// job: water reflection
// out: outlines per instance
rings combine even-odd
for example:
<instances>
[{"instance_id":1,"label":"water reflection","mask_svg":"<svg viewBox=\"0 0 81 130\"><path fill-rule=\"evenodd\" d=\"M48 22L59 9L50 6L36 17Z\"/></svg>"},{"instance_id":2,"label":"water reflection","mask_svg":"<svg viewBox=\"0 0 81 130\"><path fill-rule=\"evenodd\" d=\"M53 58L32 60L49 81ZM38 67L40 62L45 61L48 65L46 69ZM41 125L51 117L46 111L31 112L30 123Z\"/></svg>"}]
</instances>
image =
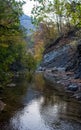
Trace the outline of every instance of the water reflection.
<instances>
[{"instance_id":1,"label":"water reflection","mask_svg":"<svg viewBox=\"0 0 81 130\"><path fill-rule=\"evenodd\" d=\"M15 117L16 118L13 118L11 122L13 127L14 125L15 127L15 129L22 130L37 130L35 129L40 130L50 130L48 129L47 129L45 124L44 123L43 119L41 118L40 111L39 112L40 108L41 100L43 99L40 98L39 100L35 101L33 101L26 106L23 110L24 111L19 112Z\"/></svg>"},{"instance_id":2,"label":"water reflection","mask_svg":"<svg viewBox=\"0 0 81 130\"><path fill-rule=\"evenodd\" d=\"M22 91L23 93L18 96L17 100L18 104L16 102L16 105L22 104L20 105L23 107L16 107L16 108L15 112L14 110L10 111L10 113L14 113L10 116L10 119L8 116L8 122L6 119L6 125L4 120L3 119L2 126L0 125L1 130L79 130L81 129L81 125L78 121L77 123L78 120L81 121L80 114L81 116L81 105L75 102L65 101L64 102L64 97L60 97L57 92L58 91L53 90L49 85L45 83L43 78L41 74L37 74L35 77L35 81L28 85L26 81L20 81L19 85L22 82L23 89L26 91ZM11 104L8 99L9 106ZM14 108L15 106L15 105L13 106ZM4 116L6 116L5 113ZM15 92L14 95L15 97Z\"/></svg>"},{"instance_id":3,"label":"water reflection","mask_svg":"<svg viewBox=\"0 0 81 130\"><path fill-rule=\"evenodd\" d=\"M14 125L14 129L17 130L37 130L35 129L40 130L53 130L51 129L58 130L56 129L61 130L80 130L81 126L80 124L75 122L76 121L68 120L67 117L65 121L65 119L61 119L60 116L62 117L61 109L62 111L65 110L66 112L66 104L62 104L48 105L43 106L44 102L45 101L43 96L42 96L38 99L33 100L28 104L27 104L23 110L18 112L11 120L12 128ZM63 107L61 106L64 105Z\"/></svg>"},{"instance_id":4,"label":"water reflection","mask_svg":"<svg viewBox=\"0 0 81 130\"><path fill-rule=\"evenodd\" d=\"M33 81L34 75L33 77L34 73L35 72L30 71L30 72L25 73L25 77L28 83L31 83Z\"/></svg>"}]
</instances>

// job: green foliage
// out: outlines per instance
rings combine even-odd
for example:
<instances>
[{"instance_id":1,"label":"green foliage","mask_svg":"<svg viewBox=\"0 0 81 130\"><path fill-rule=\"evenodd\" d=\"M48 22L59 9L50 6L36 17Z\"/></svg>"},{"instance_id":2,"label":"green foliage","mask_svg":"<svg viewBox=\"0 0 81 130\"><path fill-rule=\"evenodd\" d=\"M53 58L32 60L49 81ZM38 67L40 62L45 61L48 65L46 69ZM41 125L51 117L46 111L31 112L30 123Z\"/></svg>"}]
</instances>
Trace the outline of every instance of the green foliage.
<instances>
[{"instance_id":1,"label":"green foliage","mask_svg":"<svg viewBox=\"0 0 81 130\"><path fill-rule=\"evenodd\" d=\"M37 30L34 32L34 56L37 61L37 62L39 65L41 61L43 56L44 48L50 44L54 39L57 39L55 38L59 35L57 35L57 30L55 29L55 25L52 23L41 23Z\"/></svg>"},{"instance_id":2,"label":"green foliage","mask_svg":"<svg viewBox=\"0 0 81 130\"><path fill-rule=\"evenodd\" d=\"M78 1L74 0L33 0L35 1L40 4L36 4L33 9L32 12L33 17L32 15L33 23L34 23L38 25L40 24L38 23L46 23L44 22L48 23L47 22L55 23L58 31L59 36L60 35L65 32L67 31L64 31L64 28L68 28L68 26L70 30L71 28L71 26L79 26L80 28L81 24L81 0L76 0Z\"/></svg>"},{"instance_id":3,"label":"green foliage","mask_svg":"<svg viewBox=\"0 0 81 130\"><path fill-rule=\"evenodd\" d=\"M34 57L31 53L26 54L28 55L24 55L23 59L22 63L23 61L23 64L28 71L35 71L36 67L36 61Z\"/></svg>"},{"instance_id":4,"label":"green foliage","mask_svg":"<svg viewBox=\"0 0 81 130\"><path fill-rule=\"evenodd\" d=\"M80 0L76 1L75 0L71 2L67 2L66 7L67 11L66 14L69 15L67 16L71 18L71 24L76 25L77 25L81 26L81 16L80 18L81 14L81 1Z\"/></svg>"},{"instance_id":5,"label":"green foliage","mask_svg":"<svg viewBox=\"0 0 81 130\"><path fill-rule=\"evenodd\" d=\"M13 63L17 61L20 62L22 57L23 49L24 49L25 41L23 40L24 34L23 36L23 31L20 27L20 22L19 18L22 14L23 13L22 10L22 4L23 6L24 2L18 2L14 0L9 0L11 1L7 0L1 0L0 3L0 82L5 83L3 82L9 80L7 79L13 76L11 72L10 73L10 68Z\"/></svg>"}]
</instances>

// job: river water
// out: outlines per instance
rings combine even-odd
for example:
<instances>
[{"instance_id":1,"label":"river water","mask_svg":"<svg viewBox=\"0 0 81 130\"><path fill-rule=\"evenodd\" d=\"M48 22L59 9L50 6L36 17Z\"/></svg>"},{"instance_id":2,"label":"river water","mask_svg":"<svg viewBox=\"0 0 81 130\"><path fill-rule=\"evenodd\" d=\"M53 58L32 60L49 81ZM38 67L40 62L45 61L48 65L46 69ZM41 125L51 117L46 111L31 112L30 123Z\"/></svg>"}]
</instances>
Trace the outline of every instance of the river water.
<instances>
[{"instance_id":1,"label":"river water","mask_svg":"<svg viewBox=\"0 0 81 130\"><path fill-rule=\"evenodd\" d=\"M3 100L6 104L6 105L3 111L0 112L0 130L81 130L81 104L76 102L77 101L70 101L69 98L60 94L49 85L48 84L44 79L41 73L35 75L33 81L30 83L28 82L26 78L22 77L22 76L18 78L13 82L17 83L15 87L7 87L7 88L2 96L4 97Z\"/></svg>"}]
</instances>

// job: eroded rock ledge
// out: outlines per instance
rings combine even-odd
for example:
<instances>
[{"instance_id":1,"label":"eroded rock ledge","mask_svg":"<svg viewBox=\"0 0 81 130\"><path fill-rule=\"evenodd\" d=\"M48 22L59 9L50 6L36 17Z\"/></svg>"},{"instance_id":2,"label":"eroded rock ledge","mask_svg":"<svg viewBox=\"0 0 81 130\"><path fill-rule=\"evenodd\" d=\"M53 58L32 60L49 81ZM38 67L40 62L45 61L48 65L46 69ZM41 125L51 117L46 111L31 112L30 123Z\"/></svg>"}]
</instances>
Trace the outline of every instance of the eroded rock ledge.
<instances>
[{"instance_id":1,"label":"eroded rock ledge","mask_svg":"<svg viewBox=\"0 0 81 130\"><path fill-rule=\"evenodd\" d=\"M71 37L67 37L67 38L62 37L61 40L58 41L60 42L54 45L52 43L52 46L48 47L48 50L45 50L44 57L43 55L43 60L41 64L40 70L43 70L44 72L44 74L45 78L51 82L55 82L61 86L61 85L64 87L60 88L59 86L59 90L62 91L68 92L72 93L72 97L74 97L79 100L81 101L81 39L77 37L75 37L72 35Z\"/></svg>"}]
</instances>

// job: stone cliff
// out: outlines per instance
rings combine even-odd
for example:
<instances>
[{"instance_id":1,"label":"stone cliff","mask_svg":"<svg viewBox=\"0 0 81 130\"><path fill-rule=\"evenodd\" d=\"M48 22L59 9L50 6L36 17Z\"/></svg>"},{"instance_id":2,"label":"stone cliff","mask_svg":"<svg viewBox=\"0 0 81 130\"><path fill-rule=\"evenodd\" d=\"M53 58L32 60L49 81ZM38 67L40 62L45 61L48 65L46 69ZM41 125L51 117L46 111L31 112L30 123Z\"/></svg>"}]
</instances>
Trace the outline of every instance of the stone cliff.
<instances>
[{"instance_id":1,"label":"stone cliff","mask_svg":"<svg viewBox=\"0 0 81 130\"><path fill-rule=\"evenodd\" d=\"M75 93L76 94L76 98L81 99L81 39L80 35L78 38L78 34L80 34L80 30L76 29L77 30L74 30L65 35L60 37L55 40L57 41L55 41L47 47L46 48L44 52L43 59L41 65L41 69L44 70L46 79L50 80L50 81L54 82L56 81L58 83L63 85L64 87L65 85L65 90L73 92L73 97Z\"/></svg>"}]
</instances>

